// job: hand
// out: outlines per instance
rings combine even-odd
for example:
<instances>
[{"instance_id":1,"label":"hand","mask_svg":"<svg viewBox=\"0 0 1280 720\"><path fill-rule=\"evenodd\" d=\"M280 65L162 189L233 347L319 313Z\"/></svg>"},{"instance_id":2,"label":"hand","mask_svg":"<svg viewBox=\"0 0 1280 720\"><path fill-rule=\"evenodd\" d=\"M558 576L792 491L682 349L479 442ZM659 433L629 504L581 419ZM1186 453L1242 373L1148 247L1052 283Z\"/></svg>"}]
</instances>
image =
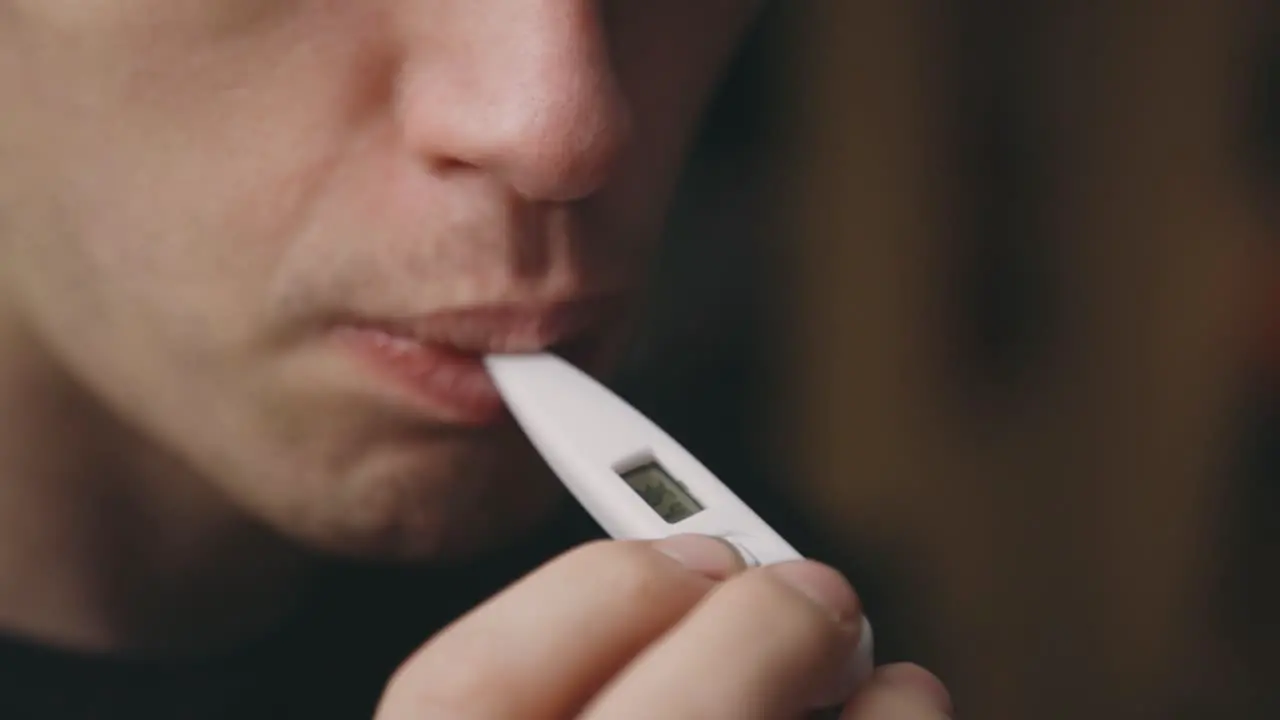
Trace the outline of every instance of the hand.
<instances>
[{"instance_id":1,"label":"hand","mask_svg":"<svg viewBox=\"0 0 1280 720\"><path fill-rule=\"evenodd\" d=\"M736 552L723 542L706 537L682 536L656 542L606 541L585 545L555 559L446 628L411 657L391 679L378 711L377 720L460 718L479 720L523 720L722 719L793 720L816 709L846 703L870 670L856 652L861 632L861 608L855 593L838 573L817 563L802 561L746 570ZM848 720L943 720L950 709L946 691L934 677L911 665L881 668L839 716Z\"/></svg>"}]
</instances>

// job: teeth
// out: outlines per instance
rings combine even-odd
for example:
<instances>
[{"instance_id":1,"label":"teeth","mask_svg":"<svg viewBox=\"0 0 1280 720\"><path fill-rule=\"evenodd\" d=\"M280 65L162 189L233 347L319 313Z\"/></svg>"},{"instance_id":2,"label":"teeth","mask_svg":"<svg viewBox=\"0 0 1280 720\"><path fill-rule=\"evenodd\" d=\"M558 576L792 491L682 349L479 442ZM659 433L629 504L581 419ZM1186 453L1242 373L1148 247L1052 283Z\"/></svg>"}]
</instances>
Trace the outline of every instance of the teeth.
<instances>
[{"instance_id":1,"label":"teeth","mask_svg":"<svg viewBox=\"0 0 1280 720\"><path fill-rule=\"evenodd\" d=\"M421 347L417 340L401 337L382 332L378 332L373 335L374 343L381 349L396 357L405 357L413 353L421 351Z\"/></svg>"}]
</instances>

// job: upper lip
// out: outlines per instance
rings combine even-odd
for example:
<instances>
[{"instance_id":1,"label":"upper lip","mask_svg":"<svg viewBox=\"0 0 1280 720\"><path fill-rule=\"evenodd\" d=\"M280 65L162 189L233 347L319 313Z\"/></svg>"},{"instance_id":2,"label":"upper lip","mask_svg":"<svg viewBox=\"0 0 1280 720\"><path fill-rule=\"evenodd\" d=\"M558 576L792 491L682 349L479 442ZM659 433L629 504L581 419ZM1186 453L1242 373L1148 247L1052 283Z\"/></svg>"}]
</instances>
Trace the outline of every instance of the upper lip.
<instances>
[{"instance_id":1,"label":"upper lip","mask_svg":"<svg viewBox=\"0 0 1280 720\"><path fill-rule=\"evenodd\" d=\"M606 296L570 300L490 304L438 311L419 316L361 319L343 324L382 332L428 345L443 346L472 354L538 352L597 331L618 315L622 308L620 297Z\"/></svg>"}]
</instances>

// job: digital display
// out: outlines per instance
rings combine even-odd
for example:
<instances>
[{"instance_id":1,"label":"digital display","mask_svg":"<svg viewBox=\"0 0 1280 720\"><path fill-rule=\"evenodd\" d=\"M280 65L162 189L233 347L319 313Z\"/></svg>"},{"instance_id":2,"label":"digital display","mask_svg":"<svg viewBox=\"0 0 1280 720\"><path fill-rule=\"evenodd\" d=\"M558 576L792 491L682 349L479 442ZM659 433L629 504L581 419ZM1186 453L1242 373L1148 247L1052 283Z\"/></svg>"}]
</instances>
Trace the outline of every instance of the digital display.
<instances>
[{"instance_id":1,"label":"digital display","mask_svg":"<svg viewBox=\"0 0 1280 720\"><path fill-rule=\"evenodd\" d=\"M665 471L656 461L649 461L619 473L628 485L656 512L668 523L675 524L703 510L702 505L697 502L682 484Z\"/></svg>"}]
</instances>

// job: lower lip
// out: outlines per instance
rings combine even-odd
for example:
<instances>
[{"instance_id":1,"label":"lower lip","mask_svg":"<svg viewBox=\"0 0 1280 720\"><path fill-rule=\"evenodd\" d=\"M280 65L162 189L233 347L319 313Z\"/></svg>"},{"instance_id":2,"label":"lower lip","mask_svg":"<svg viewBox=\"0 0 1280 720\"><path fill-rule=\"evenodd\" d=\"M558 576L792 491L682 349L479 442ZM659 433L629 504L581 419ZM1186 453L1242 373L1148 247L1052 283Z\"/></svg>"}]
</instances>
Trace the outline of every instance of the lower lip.
<instances>
[{"instance_id":1,"label":"lower lip","mask_svg":"<svg viewBox=\"0 0 1280 720\"><path fill-rule=\"evenodd\" d=\"M508 416L504 401L483 363L481 355L466 353L440 346L425 345L374 329L342 328L336 334L340 342L386 377L396 382L443 419L458 424L481 426L494 425Z\"/></svg>"}]
</instances>

